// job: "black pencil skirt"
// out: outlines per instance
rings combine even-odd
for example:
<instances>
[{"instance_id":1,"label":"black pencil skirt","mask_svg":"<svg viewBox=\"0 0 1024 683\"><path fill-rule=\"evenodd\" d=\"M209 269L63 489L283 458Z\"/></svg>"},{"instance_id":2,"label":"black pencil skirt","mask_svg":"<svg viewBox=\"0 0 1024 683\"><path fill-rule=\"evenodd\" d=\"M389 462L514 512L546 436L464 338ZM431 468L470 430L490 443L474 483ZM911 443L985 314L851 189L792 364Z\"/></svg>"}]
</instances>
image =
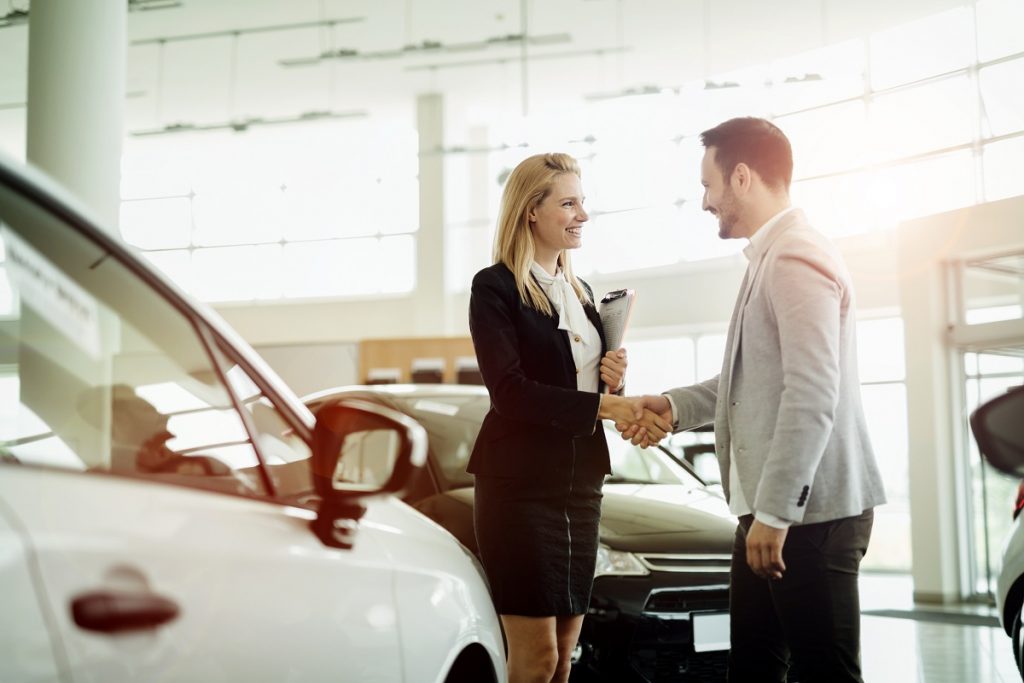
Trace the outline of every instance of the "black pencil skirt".
<instances>
[{"instance_id":1,"label":"black pencil skirt","mask_svg":"<svg viewBox=\"0 0 1024 683\"><path fill-rule=\"evenodd\" d=\"M477 474L475 478L474 520L477 543L498 614L530 616L564 616L584 614L588 609L595 568L604 474L589 468L574 468L556 476L510 477Z\"/></svg>"}]
</instances>

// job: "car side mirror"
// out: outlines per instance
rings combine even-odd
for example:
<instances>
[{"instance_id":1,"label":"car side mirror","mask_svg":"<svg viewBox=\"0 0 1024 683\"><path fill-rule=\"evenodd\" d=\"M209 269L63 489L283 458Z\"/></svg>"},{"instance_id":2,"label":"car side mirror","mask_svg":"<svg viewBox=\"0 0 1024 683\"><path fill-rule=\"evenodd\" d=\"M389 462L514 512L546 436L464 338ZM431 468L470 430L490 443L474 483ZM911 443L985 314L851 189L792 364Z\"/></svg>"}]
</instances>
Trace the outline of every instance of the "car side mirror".
<instances>
[{"instance_id":1,"label":"car side mirror","mask_svg":"<svg viewBox=\"0 0 1024 683\"><path fill-rule=\"evenodd\" d=\"M1011 389L1005 394L988 401L973 412L970 417L971 428L981 453L995 468L1024 479L1024 386Z\"/></svg>"},{"instance_id":2,"label":"car side mirror","mask_svg":"<svg viewBox=\"0 0 1024 683\"><path fill-rule=\"evenodd\" d=\"M426 432L416 421L401 413L367 401L352 399L343 399L325 405L317 411L313 439L313 484L321 502L313 528L326 545L345 548L351 547L358 522L365 510L363 502L367 497L402 493L426 462L427 448Z\"/></svg>"}]
</instances>

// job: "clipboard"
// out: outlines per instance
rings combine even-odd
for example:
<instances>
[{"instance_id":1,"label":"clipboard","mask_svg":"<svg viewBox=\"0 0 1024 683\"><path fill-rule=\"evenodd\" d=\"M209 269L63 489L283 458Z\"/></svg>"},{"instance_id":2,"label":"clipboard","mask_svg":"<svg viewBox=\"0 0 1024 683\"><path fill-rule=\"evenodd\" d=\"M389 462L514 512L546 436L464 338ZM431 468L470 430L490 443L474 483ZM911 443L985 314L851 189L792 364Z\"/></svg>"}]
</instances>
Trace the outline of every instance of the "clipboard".
<instances>
[{"instance_id":1,"label":"clipboard","mask_svg":"<svg viewBox=\"0 0 1024 683\"><path fill-rule=\"evenodd\" d=\"M608 292L600 301L599 311L606 342L606 347L610 352L620 348L625 334L636 297L635 289L620 289Z\"/></svg>"}]
</instances>

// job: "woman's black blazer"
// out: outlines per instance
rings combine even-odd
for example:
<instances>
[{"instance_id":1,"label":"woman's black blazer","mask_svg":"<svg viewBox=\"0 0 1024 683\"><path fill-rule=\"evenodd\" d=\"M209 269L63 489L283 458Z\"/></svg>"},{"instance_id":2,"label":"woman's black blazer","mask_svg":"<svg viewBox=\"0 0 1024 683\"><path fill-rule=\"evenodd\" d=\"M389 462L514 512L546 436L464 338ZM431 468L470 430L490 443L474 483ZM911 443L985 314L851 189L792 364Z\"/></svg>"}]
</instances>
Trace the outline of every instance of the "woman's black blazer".
<instances>
[{"instance_id":1,"label":"woman's black blazer","mask_svg":"<svg viewBox=\"0 0 1024 683\"><path fill-rule=\"evenodd\" d=\"M470 473L503 476L539 476L565 474L581 467L594 468L601 473L611 472L604 431L597 418L600 394L577 390L576 370L566 331L558 330L558 320L526 305L520 299L512 272L503 264L499 263L479 271L473 279L469 311L470 329L480 369L491 398L491 407L484 420L467 467ZM583 309L601 335L602 357L605 351L605 338L598 313L593 305L586 304ZM590 286L583 283L592 297Z\"/></svg>"}]
</instances>

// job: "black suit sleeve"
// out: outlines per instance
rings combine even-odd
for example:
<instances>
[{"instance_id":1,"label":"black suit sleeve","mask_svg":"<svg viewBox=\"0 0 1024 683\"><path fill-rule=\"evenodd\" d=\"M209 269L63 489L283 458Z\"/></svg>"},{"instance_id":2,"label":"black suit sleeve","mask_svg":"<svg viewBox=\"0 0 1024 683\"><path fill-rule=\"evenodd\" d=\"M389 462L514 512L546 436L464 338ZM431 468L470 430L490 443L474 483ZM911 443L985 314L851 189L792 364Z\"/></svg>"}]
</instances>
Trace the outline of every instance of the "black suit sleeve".
<instances>
[{"instance_id":1,"label":"black suit sleeve","mask_svg":"<svg viewBox=\"0 0 1024 683\"><path fill-rule=\"evenodd\" d=\"M516 313L519 308L519 297L514 285L503 281L494 269L483 269L474 278L471 291L469 318L470 329L480 369L496 412L503 417L539 425L544 425L568 432L573 436L587 436L595 431L600 400L599 394L560 387L529 378L524 371L519 349L529 349L529 339L523 339L516 323Z\"/></svg>"}]
</instances>

